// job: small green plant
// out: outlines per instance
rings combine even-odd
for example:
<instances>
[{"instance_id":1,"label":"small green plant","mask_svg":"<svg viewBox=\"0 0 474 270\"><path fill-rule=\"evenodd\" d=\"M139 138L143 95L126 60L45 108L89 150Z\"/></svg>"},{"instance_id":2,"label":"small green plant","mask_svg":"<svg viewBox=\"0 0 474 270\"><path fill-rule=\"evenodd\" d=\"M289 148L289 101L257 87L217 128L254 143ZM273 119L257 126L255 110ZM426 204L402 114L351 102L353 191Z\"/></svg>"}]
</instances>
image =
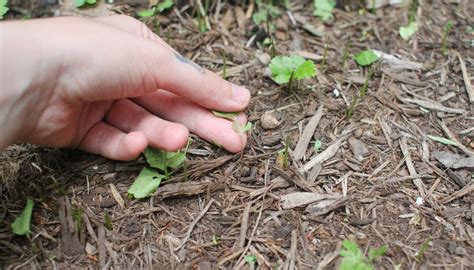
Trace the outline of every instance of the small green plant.
<instances>
[{"instance_id":1,"label":"small green plant","mask_svg":"<svg viewBox=\"0 0 474 270\"><path fill-rule=\"evenodd\" d=\"M349 108L348 107L347 114L347 118L350 119L352 118L353 113L355 110L355 108L359 102L365 95L367 90L374 71L373 67L370 68L363 86L359 89L358 95L354 98L353 98Z\"/></svg>"},{"instance_id":2,"label":"small green plant","mask_svg":"<svg viewBox=\"0 0 474 270\"><path fill-rule=\"evenodd\" d=\"M169 152L152 148L146 148L144 155L149 166L146 167L142 170L128 190L128 194L136 199L140 199L148 197L158 188L162 180L168 180L171 176L170 170L176 170L183 164L186 158L184 152Z\"/></svg>"},{"instance_id":3,"label":"small green plant","mask_svg":"<svg viewBox=\"0 0 474 270\"><path fill-rule=\"evenodd\" d=\"M72 207L72 217L75 224L75 227L78 233L82 233L81 232L83 228L83 209L78 207L76 204L73 204Z\"/></svg>"},{"instance_id":4,"label":"small green plant","mask_svg":"<svg viewBox=\"0 0 474 270\"><path fill-rule=\"evenodd\" d=\"M154 16L170 8L174 5L174 1L172 0L165 0L151 7L151 8L140 11L137 13L138 17L143 18L153 17Z\"/></svg>"},{"instance_id":5,"label":"small green plant","mask_svg":"<svg viewBox=\"0 0 474 270\"><path fill-rule=\"evenodd\" d=\"M232 121L232 126L235 132L236 132L243 137L244 133L250 131L252 127L252 123L248 122L244 125L240 125L238 121L237 117L239 113L235 112L225 112L215 111L213 110L212 112L215 116L223 118Z\"/></svg>"},{"instance_id":6,"label":"small green plant","mask_svg":"<svg viewBox=\"0 0 474 270\"><path fill-rule=\"evenodd\" d=\"M320 152L319 151L322 147L322 141L319 139L317 139L314 143L314 149L316 152Z\"/></svg>"},{"instance_id":7,"label":"small green plant","mask_svg":"<svg viewBox=\"0 0 474 270\"><path fill-rule=\"evenodd\" d=\"M420 262L421 261L423 260L424 256L425 253L428 247L432 240L432 238L430 237L424 241L421 246L418 252L416 252L415 257L416 261Z\"/></svg>"},{"instance_id":8,"label":"small green plant","mask_svg":"<svg viewBox=\"0 0 474 270\"><path fill-rule=\"evenodd\" d=\"M74 0L74 5L77 7L82 7L88 5L93 5L97 3L97 0Z\"/></svg>"},{"instance_id":9,"label":"small green plant","mask_svg":"<svg viewBox=\"0 0 474 270\"><path fill-rule=\"evenodd\" d=\"M306 60L300 56L293 55L289 56L280 56L274 57L269 65L274 81L279 84L283 84L288 83L288 87L291 91L293 88L293 84L294 80L302 80L306 78L310 78L315 76L317 72L314 62L311 60Z\"/></svg>"},{"instance_id":10,"label":"small green plant","mask_svg":"<svg viewBox=\"0 0 474 270\"><path fill-rule=\"evenodd\" d=\"M246 262L252 267L254 267L257 261L257 259L255 255L251 254L252 255L246 255L244 258L245 262Z\"/></svg>"},{"instance_id":11,"label":"small green plant","mask_svg":"<svg viewBox=\"0 0 474 270\"><path fill-rule=\"evenodd\" d=\"M107 210L106 212L105 210L104 215L104 224L106 229L110 231L113 230L112 221L110 216Z\"/></svg>"},{"instance_id":12,"label":"small green plant","mask_svg":"<svg viewBox=\"0 0 474 270\"><path fill-rule=\"evenodd\" d=\"M212 242L214 246L216 246L220 244L220 237L214 234L212 236Z\"/></svg>"},{"instance_id":13,"label":"small green plant","mask_svg":"<svg viewBox=\"0 0 474 270\"><path fill-rule=\"evenodd\" d=\"M368 259L359 248L357 244L348 240L344 240L342 244L343 248L340 252L340 256L343 258L339 267L340 270L374 270L373 262L378 258L384 255L388 249L388 245L384 245L376 249L369 249Z\"/></svg>"},{"instance_id":14,"label":"small green plant","mask_svg":"<svg viewBox=\"0 0 474 270\"><path fill-rule=\"evenodd\" d=\"M328 21L334 18L333 13L333 11L336 5L336 2L332 0L314 0L314 10L313 12L314 16L318 16L319 17L324 21Z\"/></svg>"},{"instance_id":15,"label":"small green plant","mask_svg":"<svg viewBox=\"0 0 474 270\"><path fill-rule=\"evenodd\" d=\"M210 24L208 16L208 12L210 4L210 0L205 0L205 1L204 5L202 5L201 1L196 2L198 3L197 16L198 14L197 22L198 20L198 26L200 33L204 33L210 30Z\"/></svg>"},{"instance_id":16,"label":"small green plant","mask_svg":"<svg viewBox=\"0 0 474 270\"><path fill-rule=\"evenodd\" d=\"M380 59L380 57L371 50L366 50L359 52L354 58L358 65L362 66L363 67L368 66L374 63Z\"/></svg>"},{"instance_id":17,"label":"small green plant","mask_svg":"<svg viewBox=\"0 0 474 270\"><path fill-rule=\"evenodd\" d=\"M289 150L290 138L288 135L285 140L285 143L284 148L277 152L276 162L277 166L284 169L288 166L289 162Z\"/></svg>"},{"instance_id":18,"label":"small green plant","mask_svg":"<svg viewBox=\"0 0 474 270\"><path fill-rule=\"evenodd\" d=\"M453 26L453 24L451 20L448 20L448 21L443 28L442 41L442 46L441 50L444 55L447 55L448 51L447 47L447 40L449 33L451 30Z\"/></svg>"},{"instance_id":19,"label":"small green plant","mask_svg":"<svg viewBox=\"0 0 474 270\"><path fill-rule=\"evenodd\" d=\"M408 40L416 33L418 29L418 25L416 21L416 14L418 6L419 5L418 0L414 0L411 4L408 16L408 24L405 26L401 26L399 29L399 33L401 37L405 40Z\"/></svg>"},{"instance_id":20,"label":"small green plant","mask_svg":"<svg viewBox=\"0 0 474 270\"><path fill-rule=\"evenodd\" d=\"M32 212L34 205L34 204L33 200L29 199L27 199L26 205L22 212L20 216L19 215L11 225L11 228L14 234L19 235L29 235L31 232L30 227Z\"/></svg>"},{"instance_id":21,"label":"small green plant","mask_svg":"<svg viewBox=\"0 0 474 270\"><path fill-rule=\"evenodd\" d=\"M2 17L8 12L9 8L7 7L8 1L9 0L0 0L0 20L4 18Z\"/></svg>"},{"instance_id":22,"label":"small green plant","mask_svg":"<svg viewBox=\"0 0 474 270\"><path fill-rule=\"evenodd\" d=\"M328 50L328 46L326 43L324 46L323 57L320 64L320 70L323 72L325 70L326 66L327 56Z\"/></svg>"},{"instance_id":23,"label":"small green plant","mask_svg":"<svg viewBox=\"0 0 474 270\"><path fill-rule=\"evenodd\" d=\"M258 11L253 13L252 18L252 19L255 24L255 25L259 25L263 22L267 22L271 19L275 19L279 17L281 13L278 7L274 6L271 0L269 3L265 3L261 0L256 0L255 2L257 6Z\"/></svg>"},{"instance_id":24,"label":"small green plant","mask_svg":"<svg viewBox=\"0 0 474 270\"><path fill-rule=\"evenodd\" d=\"M411 22L407 24L409 25L405 26L401 26L399 29L399 33L401 37L405 40L408 40L417 32L418 28L418 24L414 21Z\"/></svg>"}]
</instances>

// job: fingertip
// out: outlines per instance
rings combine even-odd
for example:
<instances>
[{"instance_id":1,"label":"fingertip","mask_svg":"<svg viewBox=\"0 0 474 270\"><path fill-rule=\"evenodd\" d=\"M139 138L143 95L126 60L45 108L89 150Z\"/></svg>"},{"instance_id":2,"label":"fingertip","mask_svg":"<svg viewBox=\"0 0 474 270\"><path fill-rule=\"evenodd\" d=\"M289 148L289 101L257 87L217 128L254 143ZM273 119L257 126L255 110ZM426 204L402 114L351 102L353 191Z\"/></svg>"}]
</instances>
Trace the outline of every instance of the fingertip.
<instances>
[{"instance_id":1,"label":"fingertip","mask_svg":"<svg viewBox=\"0 0 474 270\"><path fill-rule=\"evenodd\" d=\"M168 128L162 132L164 133L162 137L166 142L160 144L162 149L169 151L176 151L182 148L186 145L189 135L189 131L184 125L178 124L174 124L172 128Z\"/></svg>"},{"instance_id":2,"label":"fingertip","mask_svg":"<svg viewBox=\"0 0 474 270\"><path fill-rule=\"evenodd\" d=\"M247 88L233 84L232 85L232 98L238 107L238 108L242 110L248 106L251 97L250 92Z\"/></svg>"},{"instance_id":3,"label":"fingertip","mask_svg":"<svg viewBox=\"0 0 474 270\"><path fill-rule=\"evenodd\" d=\"M119 153L118 158L121 160L127 161L128 160L133 160L139 157L142 152L146 149L148 145L148 141L146 136L143 132L139 132L135 131L129 133L125 136L123 138L123 144L124 148L122 154L120 155Z\"/></svg>"}]
</instances>

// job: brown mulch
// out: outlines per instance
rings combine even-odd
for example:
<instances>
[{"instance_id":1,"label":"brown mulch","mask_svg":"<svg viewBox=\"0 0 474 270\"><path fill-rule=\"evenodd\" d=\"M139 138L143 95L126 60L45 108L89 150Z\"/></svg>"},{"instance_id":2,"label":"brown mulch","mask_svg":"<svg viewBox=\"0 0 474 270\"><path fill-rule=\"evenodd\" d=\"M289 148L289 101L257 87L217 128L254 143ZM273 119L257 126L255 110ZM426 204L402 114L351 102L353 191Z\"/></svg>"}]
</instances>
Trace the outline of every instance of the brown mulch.
<instances>
[{"instance_id":1,"label":"brown mulch","mask_svg":"<svg viewBox=\"0 0 474 270\"><path fill-rule=\"evenodd\" d=\"M126 191L145 163L142 158L132 162L115 162L77 151L48 149L27 145L10 145L0 158L1 177L0 190L0 268L103 268L126 269L144 268L163 269L253 269L245 260L246 255L256 255L256 269L334 269L340 264L341 240L348 239L357 242L363 251L386 244L390 250L375 263L376 269L393 269L397 264L403 269L474 269L474 189L472 160L466 165L448 163L455 154L457 159L474 157L474 102L469 101L467 82L474 76L473 22L474 6L470 1L420 1L417 13L419 29L413 40L405 41L398 34L398 27L406 24L409 7L386 6L359 14L359 8L336 8L334 21L324 23L312 14L312 1L295 1L289 13L281 6L282 16L272 22L277 55L297 53L317 60L318 67L327 45L326 65L315 78L302 81L294 92L274 83L268 75L267 62L272 51L261 43L268 35L266 26L256 27L248 16L255 5L232 3L240 1L210 1L209 18L211 30L200 34L196 20L196 1L180 1L174 9L145 22L181 53L204 67L217 72L222 71L225 53L227 80L247 86L253 93L247 113L253 125L248 145L242 154L233 155L195 137L188 154L188 168L161 186L153 196L146 200L128 199ZM366 93L357 106L350 121L345 113L364 83L368 70L357 66L351 57L367 47L406 61L401 69L392 62L383 62L376 65ZM55 14L71 14L72 10L42 1L12 1L15 5L9 19L31 12L35 18ZM17 237L10 232L10 225L23 207L27 197L35 199L31 236ZM147 5L148 0L118 1L113 5L96 7L102 11L131 14ZM454 26L448 37L448 54L441 53L443 27L449 19ZM289 142L289 165L285 168L278 167L277 154ZM265 115L276 119L275 127L263 130L260 118ZM457 146L447 145L428 139L428 134L457 141ZM422 257L417 253L426 240L429 244ZM342 66L345 50L350 56L346 67ZM323 142L318 152L313 145L316 140ZM93 9L78 11L90 15ZM301 141L310 143L297 148Z\"/></svg>"}]
</instances>

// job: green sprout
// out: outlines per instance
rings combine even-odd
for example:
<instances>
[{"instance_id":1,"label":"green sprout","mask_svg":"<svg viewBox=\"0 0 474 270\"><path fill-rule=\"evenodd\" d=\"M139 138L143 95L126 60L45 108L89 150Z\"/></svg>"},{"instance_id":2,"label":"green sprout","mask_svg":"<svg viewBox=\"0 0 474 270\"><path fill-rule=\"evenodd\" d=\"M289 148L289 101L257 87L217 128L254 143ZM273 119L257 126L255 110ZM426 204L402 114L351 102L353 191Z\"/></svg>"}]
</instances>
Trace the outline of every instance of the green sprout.
<instances>
[{"instance_id":1,"label":"green sprout","mask_svg":"<svg viewBox=\"0 0 474 270\"><path fill-rule=\"evenodd\" d=\"M214 234L212 236L212 242L214 246L216 246L220 244L220 237Z\"/></svg>"},{"instance_id":2,"label":"green sprout","mask_svg":"<svg viewBox=\"0 0 474 270\"><path fill-rule=\"evenodd\" d=\"M74 0L74 5L79 8L80 7L82 7L86 5L92 5L96 4L97 0Z\"/></svg>"},{"instance_id":3,"label":"green sprout","mask_svg":"<svg viewBox=\"0 0 474 270\"><path fill-rule=\"evenodd\" d=\"M237 112L225 112L215 111L213 110L212 112L215 116L223 118L232 121L232 126L235 132L236 132L240 135L243 136L244 133L250 131L252 127L252 123L250 122L245 123L247 124L241 125L239 123L237 117L239 113Z\"/></svg>"},{"instance_id":4,"label":"green sprout","mask_svg":"<svg viewBox=\"0 0 474 270\"><path fill-rule=\"evenodd\" d=\"M339 267L340 270L374 270L373 262L378 258L384 255L388 249L388 245L384 245L379 248L375 249L370 248L368 259L359 248L357 244L348 240L344 240L342 244L343 248L340 252L340 256L343 258Z\"/></svg>"},{"instance_id":5,"label":"green sprout","mask_svg":"<svg viewBox=\"0 0 474 270\"><path fill-rule=\"evenodd\" d=\"M352 118L353 113L355 110L355 108L359 102L365 95L367 88L368 90L369 83L372 77L374 70L372 66L371 68L370 68L363 86L360 88L358 93L357 97L353 98L349 108L348 109L347 114L347 118L350 119Z\"/></svg>"},{"instance_id":6,"label":"green sprout","mask_svg":"<svg viewBox=\"0 0 474 270\"><path fill-rule=\"evenodd\" d=\"M441 50L444 55L447 55L448 51L447 46L447 41L448 35L451 30L453 26L453 24L451 20L448 20L448 21L443 28L442 41L442 46Z\"/></svg>"},{"instance_id":7,"label":"green sprout","mask_svg":"<svg viewBox=\"0 0 474 270\"><path fill-rule=\"evenodd\" d=\"M257 259L255 255L251 254L252 255L247 255L244 257L244 261L248 263L251 267L255 266L255 265L257 261Z\"/></svg>"},{"instance_id":8,"label":"green sprout","mask_svg":"<svg viewBox=\"0 0 474 270\"><path fill-rule=\"evenodd\" d=\"M26 205L22 212L20 216L16 217L15 221L11 224L11 228L14 234L19 235L29 235L31 232L30 227L32 212L34 205L34 204L33 200L29 199L27 199Z\"/></svg>"},{"instance_id":9,"label":"green sprout","mask_svg":"<svg viewBox=\"0 0 474 270\"><path fill-rule=\"evenodd\" d=\"M336 5L336 2L332 0L314 0L314 10L313 12L314 16L318 16L319 17L324 21L328 21L334 18L333 13L333 11Z\"/></svg>"},{"instance_id":10,"label":"green sprout","mask_svg":"<svg viewBox=\"0 0 474 270\"><path fill-rule=\"evenodd\" d=\"M286 168L288 166L289 160L289 150L290 138L288 135L285 140L284 148L279 151L278 151L277 155L276 160L277 165L282 168Z\"/></svg>"},{"instance_id":11,"label":"green sprout","mask_svg":"<svg viewBox=\"0 0 474 270\"><path fill-rule=\"evenodd\" d=\"M274 57L269 65L274 81L280 84L288 83L288 89L292 90L294 80L302 80L306 78L310 78L315 76L317 72L314 62L311 60L306 60L300 56L292 55L290 56L280 56Z\"/></svg>"},{"instance_id":12,"label":"green sprout","mask_svg":"<svg viewBox=\"0 0 474 270\"><path fill-rule=\"evenodd\" d=\"M411 38L417 31L418 30L418 26L417 22L413 21L406 26L403 26L399 28L399 33L401 37L405 40L407 40Z\"/></svg>"},{"instance_id":13,"label":"green sprout","mask_svg":"<svg viewBox=\"0 0 474 270\"><path fill-rule=\"evenodd\" d=\"M7 7L8 1L9 0L0 0L0 20L4 18L2 17L8 12L9 8Z\"/></svg>"},{"instance_id":14,"label":"green sprout","mask_svg":"<svg viewBox=\"0 0 474 270\"><path fill-rule=\"evenodd\" d=\"M255 25L259 25L263 22L268 22L270 18L271 19L274 19L280 16L281 14L280 10L275 6L271 3L267 3L267 4L263 3L262 0L256 0L255 2L257 6L258 10L258 11L253 13L252 18L253 21Z\"/></svg>"},{"instance_id":15,"label":"green sprout","mask_svg":"<svg viewBox=\"0 0 474 270\"><path fill-rule=\"evenodd\" d=\"M424 258L424 254L426 251L428 247L432 240L432 238L430 237L424 241L421 246L419 251L417 253L416 251L415 257L416 261L420 262Z\"/></svg>"},{"instance_id":16,"label":"green sprout","mask_svg":"<svg viewBox=\"0 0 474 270\"><path fill-rule=\"evenodd\" d=\"M342 61L342 67L344 71L346 70L349 57L349 50L351 46L351 44L350 39L345 45L344 47Z\"/></svg>"},{"instance_id":17,"label":"green sprout","mask_svg":"<svg viewBox=\"0 0 474 270\"><path fill-rule=\"evenodd\" d=\"M136 199L140 199L148 197L158 188L162 180L168 180L171 176L170 170L176 170L183 164L186 158L185 153L181 152L168 152L163 150L159 150L151 148L146 148L144 155L149 167L144 167L128 190L128 194Z\"/></svg>"},{"instance_id":18,"label":"green sprout","mask_svg":"<svg viewBox=\"0 0 474 270\"><path fill-rule=\"evenodd\" d=\"M164 0L164 1L153 6L151 8L140 11L137 13L138 17L143 18L153 17L154 16L170 8L174 5L174 1L172 0Z\"/></svg>"},{"instance_id":19,"label":"green sprout","mask_svg":"<svg viewBox=\"0 0 474 270\"><path fill-rule=\"evenodd\" d=\"M110 231L113 230L112 221L110 216L108 212L106 211L105 210L104 217L104 221L105 225L104 223L106 229Z\"/></svg>"},{"instance_id":20,"label":"green sprout","mask_svg":"<svg viewBox=\"0 0 474 270\"><path fill-rule=\"evenodd\" d=\"M380 59L380 57L371 50L366 50L359 52L354 58L358 65L362 66L363 67L371 65L373 63L374 63Z\"/></svg>"}]
</instances>

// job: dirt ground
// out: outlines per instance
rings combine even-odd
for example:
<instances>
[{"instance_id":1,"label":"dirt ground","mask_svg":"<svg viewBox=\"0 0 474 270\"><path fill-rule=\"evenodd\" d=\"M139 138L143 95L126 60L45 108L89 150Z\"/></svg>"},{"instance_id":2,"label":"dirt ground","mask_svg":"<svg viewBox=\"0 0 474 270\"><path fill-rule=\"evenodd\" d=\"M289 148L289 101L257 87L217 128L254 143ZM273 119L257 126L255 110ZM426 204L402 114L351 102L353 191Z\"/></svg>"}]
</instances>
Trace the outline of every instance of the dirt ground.
<instances>
[{"instance_id":1,"label":"dirt ground","mask_svg":"<svg viewBox=\"0 0 474 270\"><path fill-rule=\"evenodd\" d=\"M375 269L474 269L474 165L474 97L469 101L474 73L474 3L470 0L420 0L415 14L420 29L410 41L404 41L398 34L399 27L407 23L411 5L400 7L388 5L372 10L361 9L358 1L339 1L332 21L324 23L313 15L312 1L294 1L289 11L280 4L281 17L272 20L269 32L265 23L258 27L249 19L257 9L253 1L210 1L208 19L210 30L201 33L196 22L198 1L180 1L169 11L143 21L182 54L212 71L222 72L225 54L227 80L247 86L252 92L251 104L246 112L253 126L246 149L240 154L233 155L194 136L187 157L187 169L161 185L153 196L143 201L127 198L127 190L145 163L143 158L130 162L117 162L73 150L48 149L22 144L8 147L0 158L1 175L0 192L0 267L7 269L70 269L74 268L155 269L333 269L339 266L341 243L345 238L357 242L363 251L386 244L389 248L386 254L375 262ZM7 19L61 15L98 16L114 13L134 15L149 4L148 0L122 1L78 11L66 2L60 6L53 1L12 1ZM276 55L298 54L314 60L319 68L317 77L300 82L294 92L273 82L267 68L272 50L262 43L269 33L274 39ZM351 120L347 116L348 108L363 86L370 69L356 66L352 56L367 47L388 54L374 68L366 93L356 107ZM19 237L12 234L10 225L25 205L26 197L35 201L30 237ZM454 26L447 36L448 53L442 54L443 28L450 19ZM289 143L288 167L282 168L276 156ZM428 135L448 138L457 145L448 145L429 139ZM247 255L255 255L256 263L252 267L245 259ZM321 142L321 149L314 148L316 140ZM424 242L429 245L419 254ZM321 69L326 47L326 61ZM346 54L347 66L342 65Z\"/></svg>"}]
</instances>

